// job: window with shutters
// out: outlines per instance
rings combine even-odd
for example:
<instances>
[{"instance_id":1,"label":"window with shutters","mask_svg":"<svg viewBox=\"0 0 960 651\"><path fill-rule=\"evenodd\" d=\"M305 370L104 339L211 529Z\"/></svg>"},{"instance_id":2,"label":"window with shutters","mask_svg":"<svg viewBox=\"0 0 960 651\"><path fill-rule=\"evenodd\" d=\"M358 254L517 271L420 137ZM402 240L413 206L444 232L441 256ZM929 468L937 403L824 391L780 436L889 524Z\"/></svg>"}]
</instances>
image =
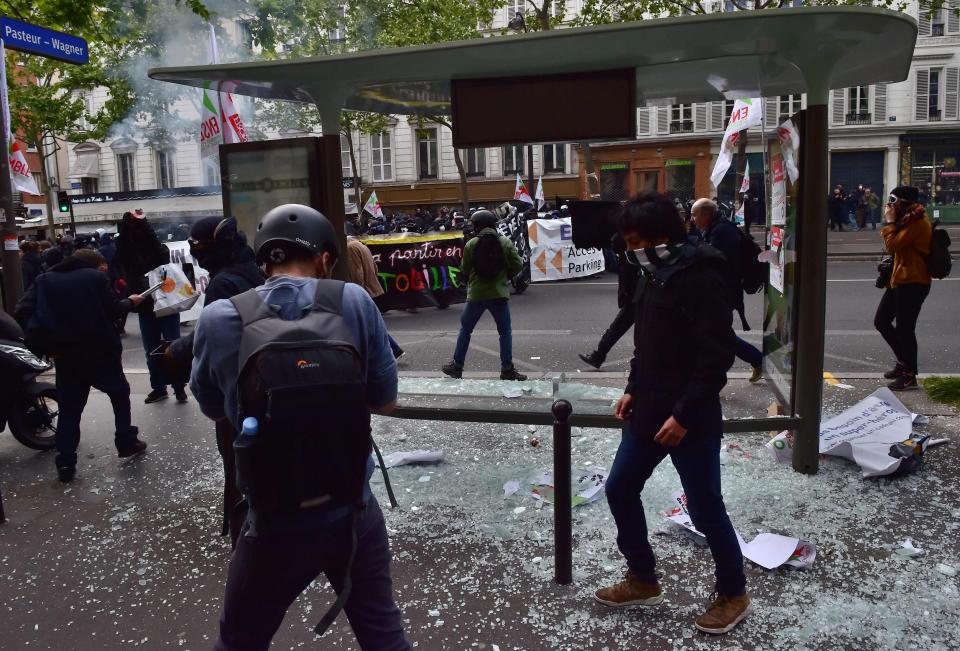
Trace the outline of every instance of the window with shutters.
<instances>
[{"instance_id":1,"label":"window with shutters","mask_svg":"<svg viewBox=\"0 0 960 651\"><path fill-rule=\"evenodd\" d=\"M930 69L929 74L928 109L928 121L940 121L942 117L941 112L941 83L942 69Z\"/></svg>"},{"instance_id":2,"label":"window with shutters","mask_svg":"<svg viewBox=\"0 0 960 651\"><path fill-rule=\"evenodd\" d=\"M637 131L638 135L645 135L650 133L651 128L650 109L648 108L640 108L637 112Z\"/></svg>"},{"instance_id":3,"label":"window with shutters","mask_svg":"<svg viewBox=\"0 0 960 651\"><path fill-rule=\"evenodd\" d=\"M393 179L392 168L392 156L391 137L389 132L381 132L383 133L370 135L371 163L373 181L377 182L382 181L389 181Z\"/></svg>"},{"instance_id":4,"label":"window with shutters","mask_svg":"<svg viewBox=\"0 0 960 651\"><path fill-rule=\"evenodd\" d=\"M852 125L870 124L871 116L869 110L869 86L859 86L846 89L846 107L845 124Z\"/></svg>"},{"instance_id":5,"label":"window with shutters","mask_svg":"<svg viewBox=\"0 0 960 651\"><path fill-rule=\"evenodd\" d=\"M669 133L687 133L694 131L693 114L693 104L675 104L670 106L670 112Z\"/></svg>"},{"instance_id":6,"label":"window with shutters","mask_svg":"<svg viewBox=\"0 0 960 651\"><path fill-rule=\"evenodd\" d=\"M918 4L918 36L923 37L927 37L932 35L932 23L930 13L930 3L926 0L921 0Z\"/></svg>"},{"instance_id":7,"label":"window with shutters","mask_svg":"<svg viewBox=\"0 0 960 651\"><path fill-rule=\"evenodd\" d=\"M437 128L426 128L417 130L418 154L418 170L420 179L434 179L438 177L438 132Z\"/></svg>"},{"instance_id":8,"label":"window with shutters","mask_svg":"<svg viewBox=\"0 0 960 651\"><path fill-rule=\"evenodd\" d=\"M917 121L928 121L928 106L929 82L930 70L921 68L915 71L915 112L914 119Z\"/></svg>"},{"instance_id":9,"label":"window with shutters","mask_svg":"<svg viewBox=\"0 0 960 651\"><path fill-rule=\"evenodd\" d=\"M135 176L135 162L133 153L121 153L116 156L117 164L118 187L120 192L128 192L136 189Z\"/></svg>"},{"instance_id":10,"label":"window with shutters","mask_svg":"<svg viewBox=\"0 0 960 651\"><path fill-rule=\"evenodd\" d=\"M501 151L502 161L502 171L504 176L508 176L524 172L524 147L520 145L511 146L503 147Z\"/></svg>"},{"instance_id":11,"label":"window with shutters","mask_svg":"<svg viewBox=\"0 0 960 651\"><path fill-rule=\"evenodd\" d=\"M788 119L801 110L802 106L802 94L792 94L790 95L781 95L778 99L778 124L781 124Z\"/></svg>"},{"instance_id":12,"label":"window with shutters","mask_svg":"<svg viewBox=\"0 0 960 651\"><path fill-rule=\"evenodd\" d=\"M565 16L566 12L566 0L553 0L552 5L550 11L552 17L556 19L563 20Z\"/></svg>"},{"instance_id":13,"label":"window with shutters","mask_svg":"<svg viewBox=\"0 0 960 651\"><path fill-rule=\"evenodd\" d=\"M465 150L466 164L466 170L467 176L474 177L481 177L486 175L485 148L472 148Z\"/></svg>"},{"instance_id":14,"label":"window with shutters","mask_svg":"<svg viewBox=\"0 0 960 651\"><path fill-rule=\"evenodd\" d=\"M960 69L956 66L944 67L944 90L943 119L950 120L956 120L960 115L958 115L958 95L960 95Z\"/></svg>"},{"instance_id":15,"label":"window with shutters","mask_svg":"<svg viewBox=\"0 0 960 651\"><path fill-rule=\"evenodd\" d=\"M566 165L566 146L563 144L549 144L543 146L543 173L547 174L552 173L564 173Z\"/></svg>"},{"instance_id":16,"label":"window with shutters","mask_svg":"<svg viewBox=\"0 0 960 651\"><path fill-rule=\"evenodd\" d=\"M94 194L98 193L98 179L93 177L83 177L80 179L81 187L81 194Z\"/></svg>"},{"instance_id":17,"label":"window with shutters","mask_svg":"<svg viewBox=\"0 0 960 651\"><path fill-rule=\"evenodd\" d=\"M156 150L156 167L157 189L167 189L175 187L175 170L173 150L168 149Z\"/></svg>"},{"instance_id":18,"label":"window with shutters","mask_svg":"<svg viewBox=\"0 0 960 651\"><path fill-rule=\"evenodd\" d=\"M943 7L939 7L931 13L929 20L930 20L930 35L934 37L945 36L945 12Z\"/></svg>"},{"instance_id":19,"label":"window with shutters","mask_svg":"<svg viewBox=\"0 0 960 651\"><path fill-rule=\"evenodd\" d=\"M506 4L506 11L508 20L517 15L523 15L525 12L526 0L508 0Z\"/></svg>"},{"instance_id":20,"label":"window with shutters","mask_svg":"<svg viewBox=\"0 0 960 651\"><path fill-rule=\"evenodd\" d=\"M341 4L337 8L337 21L334 27L328 31L328 37L331 44L341 44L345 42L347 37L346 18L346 6Z\"/></svg>"},{"instance_id":21,"label":"window with shutters","mask_svg":"<svg viewBox=\"0 0 960 651\"><path fill-rule=\"evenodd\" d=\"M352 178L353 174L351 160L351 151L349 139L341 133L340 137L342 178L347 179Z\"/></svg>"}]
</instances>

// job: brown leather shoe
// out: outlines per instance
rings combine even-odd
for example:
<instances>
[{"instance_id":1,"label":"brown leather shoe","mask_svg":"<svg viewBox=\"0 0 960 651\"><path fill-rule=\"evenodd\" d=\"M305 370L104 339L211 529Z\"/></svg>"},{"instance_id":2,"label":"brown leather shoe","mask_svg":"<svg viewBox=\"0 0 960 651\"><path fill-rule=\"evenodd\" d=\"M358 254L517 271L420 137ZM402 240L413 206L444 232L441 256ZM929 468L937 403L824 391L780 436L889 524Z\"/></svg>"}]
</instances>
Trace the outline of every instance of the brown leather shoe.
<instances>
[{"instance_id":1,"label":"brown leather shoe","mask_svg":"<svg viewBox=\"0 0 960 651\"><path fill-rule=\"evenodd\" d=\"M714 634L723 634L730 631L751 612L751 602L749 596L745 594L740 596L718 595L703 615L696 619L695 624L696 628L702 632Z\"/></svg>"},{"instance_id":2,"label":"brown leather shoe","mask_svg":"<svg viewBox=\"0 0 960 651\"><path fill-rule=\"evenodd\" d=\"M660 604L663 600L663 595L660 586L656 583L646 583L635 579L631 572L627 572L623 581L615 585L599 589L595 593L595 599L602 604L616 608L622 608L640 606L654 606Z\"/></svg>"}]
</instances>

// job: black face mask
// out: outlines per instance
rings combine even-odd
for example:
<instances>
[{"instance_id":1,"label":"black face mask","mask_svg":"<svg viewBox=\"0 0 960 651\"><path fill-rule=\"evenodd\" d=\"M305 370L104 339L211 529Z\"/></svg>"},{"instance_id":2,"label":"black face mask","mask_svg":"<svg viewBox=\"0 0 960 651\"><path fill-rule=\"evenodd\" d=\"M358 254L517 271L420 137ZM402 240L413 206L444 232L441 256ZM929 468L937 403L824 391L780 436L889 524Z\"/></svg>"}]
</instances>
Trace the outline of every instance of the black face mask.
<instances>
[{"instance_id":1,"label":"black face mask","mask_svg":"<svg viewBox=\"0 0 960 651\"><path fill-rule=\"evenodd\" d=\"M190 248L191 255L200 267L211 272L225 266L229 261L230 253L217 245L205 246L207 247Z\"/></svg>"}]
</instances>

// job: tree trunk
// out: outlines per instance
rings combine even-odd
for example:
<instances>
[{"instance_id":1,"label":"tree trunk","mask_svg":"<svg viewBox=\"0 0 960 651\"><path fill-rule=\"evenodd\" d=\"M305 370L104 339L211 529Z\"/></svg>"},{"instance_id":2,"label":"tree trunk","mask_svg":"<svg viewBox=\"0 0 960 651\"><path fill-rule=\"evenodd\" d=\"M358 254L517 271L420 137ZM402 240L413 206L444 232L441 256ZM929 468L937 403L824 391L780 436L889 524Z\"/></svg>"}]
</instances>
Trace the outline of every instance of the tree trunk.
<instances>
[{"instance_id":1,"label":"tree trunk","mask_svg":"<svg viewBox=\"0 0 960 651\"><path fill-rule=\"evenodd\" d=\"M49 238L55 237L55 222L53 209L54 205L53 198L51 192L47 167L46 163L49 156L46 152L42 142L33 144L40 156L41 191L43 192L46 200L47 219L47 223L49 230ZM54 157L57 148L54 148Z\"/></svg>"},{"instance_id":2,"label":"tree trunk","mask_svg":"<svg viewBox=\"0 0 960 651\"><path fill-rule=\"evenodd\" d=\"M547 31L551 29L550 17L553 0L545 0L541 10L536 12L540 23L541 30Z\"/></svg>"},{"instance_id":3,"label":"tree trunk","mask_svg":"<svg viewBox=\"0 0 960 651\"><path fill-rule=\"evenodd\" d=\"M587 189L588 199L594 200L600 198L600 185L598 176L595 171L594 161L590 144L582 141L581 146L583 152L585 173L587 184Z\"/></svg>"},{"instance_id":4,"label":"tree trunk","mask_svg":"<svg viewBox=\"0 0 960 651\"><path fill-rule=\"evenodd\" d=\"M453 149L455 162L459 173L460 181L461 205L465 219L469 217L469 193L467 179L467 174L460 154L460 150L455 147Z\"/></svg>"},{"instance_id":5,"label":"tree trunk","mask_svg":"<svg viewBox=\"0 0 960 651\"><path fill-rule=\"evenodd\" d=\"M353 177L355 201L358 219L360 219L361 231L365 231L367 226L367 218L362 208L362 191L352 131L346 130L345 137L347 138L350 156Z\"/></svg>"}]
</instances>

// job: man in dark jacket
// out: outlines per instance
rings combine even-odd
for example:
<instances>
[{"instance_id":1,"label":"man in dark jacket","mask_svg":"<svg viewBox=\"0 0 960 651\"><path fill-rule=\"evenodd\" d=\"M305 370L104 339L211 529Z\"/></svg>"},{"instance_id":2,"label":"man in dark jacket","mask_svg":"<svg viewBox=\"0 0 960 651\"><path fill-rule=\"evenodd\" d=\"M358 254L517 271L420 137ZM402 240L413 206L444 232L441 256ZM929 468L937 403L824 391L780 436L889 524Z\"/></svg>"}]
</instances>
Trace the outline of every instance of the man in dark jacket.
<instances>
[{"instance_id":1,"label":"man in dark jacket","mask_svg":"<svg viewBox=\"0 0 960 651\"><path fill-rule=\"evenodd\" d=\"M598 369L602 367L609 352L634 324L634 309L632 298L637 286L638 268L625 260L626 247L621 235L617 234L611 239L611 247L618 258L618 304L619 310L613 321L602 336L596 349L588 355L581 354L577 356L587 364Z\"/></svg>"},{"instance_id":2,"label":"man in dark jacket","mask_svg":"<svg viewBox=\"0 0 960 651\"><path fill-rule=\"evenodd\" d=\"M841 233L844 229L842 225L848 221L846 201L842 186L837 185L834 189L832 194L828 199L828 215L831 230L839 230Z\"/></svg>"},{"instance_id":3,"label":"man in dark jacket","mask_svg":"<svg viewBox=\"0 0 960 651\"><path fill-rule=\"evenodd\" d=\"M96 251L80 249L48 272L41 274L17 305L16 316L27 332L28 344L55 358L59 411L56 444L58 454L55 461L59 479L64 482L70 482L75 475L81 418L91 387L106 393L110 399L115 417L115 443L119 456L123 458L142 453L148 445L137 438L138 429L131 425L130 389L122 368L121 343L113 321L144 300L139 294L120 301L111 290L106 272L106 260Z\"/></svg>"},{"instance_id":4,"label":"man in dark jacket","mask_svg":"<svg viewBox=\"0 0 960 651\"><path fill-rule=\"evenodd\" d=\"M26 240L20 243L21 255L21 268L22 282L24 291L28 290L33 283L35 279L42 271L42 260L39 253L40 249L39 243L33 240Z\"/></svg>"},{"instance_id":5,"label":"man in dark jacket","mask_svg":"<svg viewBox=\"0 0 960 651\"><path fill-rule=\"evenodd\" d=\"M607 499L618 529L617 543L629 567L624 581L596 592L596 600L611 607L652 606L663 602L640 497L645 482L668 454L680 476L693 525L705 536L715 561L717 597L695 624L702 632L718 634L728 632L748 614L750 605L737 534L730 523L721 494L719 453L722 430L720 395L733 359L732 313L723 284L723 257L709 245L688 243L683 222L674 204L661 195L644 196L627 203L620 218L620 228L628 248L628 258L642 268L636 294L635 353L625 393L614 408L617 417L627 422L606 486Z\"/></svg>"},{"instance_id":6,"label":"man in dark jacket","mask_svg":"<svg viewBox=\"0 0 960 651\"><path fill-rule=\"evenodd\" d=\"M742 262L740 250L742 235L735 224L719 216L717 204L708 199L704 198L695 202L691 210L694 222L702 239L721 253L726 261L723 278L728 294L728 299L741 320L744 330L749 330L745 315ZM762 376L762 352L754 346L737 336L734 350L736 357L751 365L752 371L750 382L758 382Z\"/></svg>"},{"instance_id":7,"label":"man in dark jacket","mask_svg":"<svg viewBox=\"0 0 960 651\"><path fill-rule=\"evenodd\" d=\"M220 219L216 216L199 220L192 227L189 240L191 256L198 265L211 274L204 295L205 305L240 294L264 283L264 276L256 264L253 250L247 245L244 234L238 231L235 218ZM234 458L232 445L237 433L228 419L215 420L217 444L224 468L224 494L222 535L230 534L234 546L246 517L246 504L235 482ZM193 357L194 332L173 342L166 351L164 359L168 375L177 382L189 380Z\"/></svg>"},{"instance_id":8,"label":"man in dark jacket","mask_svg":"<svg viewBox=\"0 0 960 651\"><path fill-rule=\"evenodd\" d=\"M162 244L141 211L125 212L118 228L115 263L126 284L127 292L138 293L147 289L146 275L154 269L170 262L169 248ZM186 402L187 398L183 383L168 378L158 356L150 354L160 347L162 341L172 341L180 337L180 314L175 314L159 317L155 316L153 299L149 297L137 311L145 356L150 379L151 391L145 398L146 405L168 399L167 386L172 384L177 402Z\"/></svg>"}]
</instances>

